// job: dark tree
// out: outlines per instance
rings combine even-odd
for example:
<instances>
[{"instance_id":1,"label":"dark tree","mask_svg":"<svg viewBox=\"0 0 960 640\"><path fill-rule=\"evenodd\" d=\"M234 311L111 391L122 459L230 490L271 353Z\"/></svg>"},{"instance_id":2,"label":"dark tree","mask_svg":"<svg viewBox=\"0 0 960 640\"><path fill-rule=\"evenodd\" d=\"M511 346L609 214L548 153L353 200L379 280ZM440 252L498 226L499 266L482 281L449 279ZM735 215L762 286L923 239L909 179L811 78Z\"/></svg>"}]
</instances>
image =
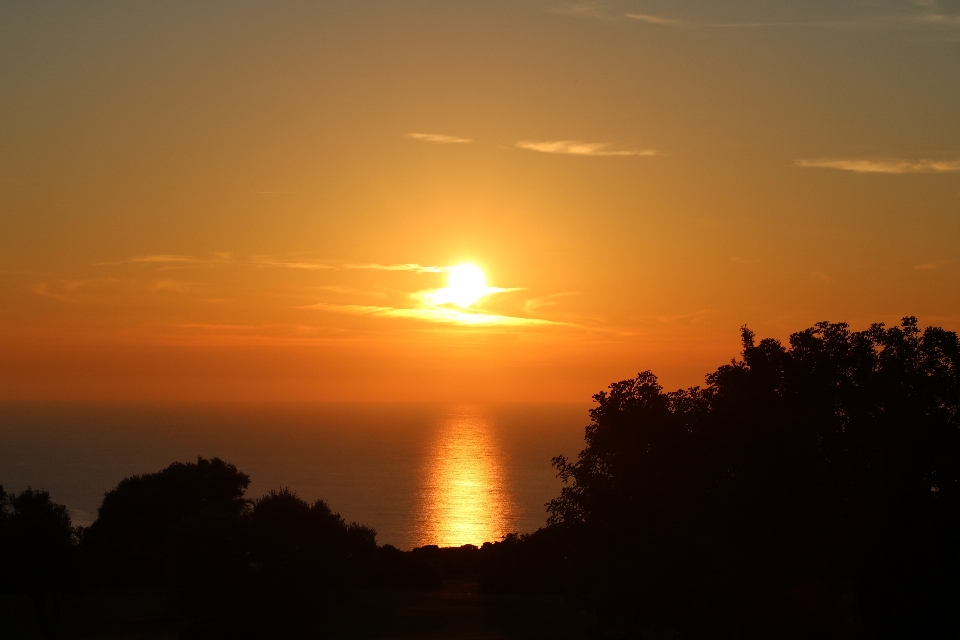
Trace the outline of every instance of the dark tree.
<instances>
[{"instance_id":1,"label":"dark tree","mask_svg":"<svg viewBox=\"0 0 960 640\"><path fill-rule=\"evenodd\" d=\"M75 568L76 534L65 506L52 502L48 493L30 488L18 494L6 494L0 486L0 565L2 569L2 586L4 590L25 596L33 603L38 619L41 637L48 639L55 638L62 599L72 584Z\"/></svg>"},{"instance_id":2,"label":"dark tree","mask_svg":"<svg viewBox=\"0 0 960 640\"><path fill-rule=\"evenodd\" d=\"M241 516L205 515L187 522L178 531L174 541L170 575L174 607L189 625L184 638L323 638L326 611L330 603L345 596L358 574L376 552L375 531L359 524L348 524L322 500L309 504L290 490L272 491L254 502L251 510Z\"/></svg>"},{"instance_id":3,"label":"dark tree","mask_svg":"<svg viewBox=\"0 0 960 640\"><path fill-rule=\"evenodd\" d=\"M920 332L915 318L905 318L900 327L876 326L854 333L844 324L822 323L791 336L789 348L772 339L759 341L744 327L742 357L707 377L707 386L665 394L649 371L596 395L584 449L575 463L559 456L554 462L567 485L549 506L551 527L563 531L573 562L573 581L584 602L597 613L606 634L630 636L645 628L673 629L694 637L956 637L960 630L960 347L956 334L932 327Z\"/></svg>"},{"instance_id":4,"label":"dark tree","mask_svg":"<svg viewBox=\"0 0 960 640\"><path fill-rule=\"evenodd\" d=\"M163 584L166 579L166 564L169 541L174 530L185 522L202 514L218 514L238 516L248 508L248 501L243 498L250 477L218 458L210 460L199 458L196 463L174 463L159 472L128 477L105 495L96 520L84 533L83 550L97 573L109 580L123 584Z\"/></svg>"}]
</instances>

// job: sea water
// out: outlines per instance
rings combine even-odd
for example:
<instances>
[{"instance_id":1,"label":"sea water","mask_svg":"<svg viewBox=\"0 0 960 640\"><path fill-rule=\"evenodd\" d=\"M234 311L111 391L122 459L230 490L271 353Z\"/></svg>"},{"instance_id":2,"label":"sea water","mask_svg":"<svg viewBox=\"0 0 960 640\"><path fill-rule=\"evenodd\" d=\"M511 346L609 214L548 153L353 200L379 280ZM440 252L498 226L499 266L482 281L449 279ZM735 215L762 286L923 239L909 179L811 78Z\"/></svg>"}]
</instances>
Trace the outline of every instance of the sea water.
<instances>
[{"instance_id":1,"label":"sea water","mask_svg":"<svg viewBox=\"0 0 960 640\"><path fill-rule=\"evenodd\" d=\"M583 446L583 428L590 420L583 404L517 405L344 404L264 404L192 405L46 403L0 403L0 482L8 492L30 487L48 490L54 500L67 505L75 524L90 525L104 494L126 476L158 471L174 461L195 461L197 456L221 457L252 477L247 496L252 498L286 486L308 501L323 499L346 519L375 527L378 541L407 549L427 544L453 546L497 540L509 532L530 532L546 524L545 502L559 495L561 484L550 461L556 454L575 456Z\"/></svg>"}]
</instances>

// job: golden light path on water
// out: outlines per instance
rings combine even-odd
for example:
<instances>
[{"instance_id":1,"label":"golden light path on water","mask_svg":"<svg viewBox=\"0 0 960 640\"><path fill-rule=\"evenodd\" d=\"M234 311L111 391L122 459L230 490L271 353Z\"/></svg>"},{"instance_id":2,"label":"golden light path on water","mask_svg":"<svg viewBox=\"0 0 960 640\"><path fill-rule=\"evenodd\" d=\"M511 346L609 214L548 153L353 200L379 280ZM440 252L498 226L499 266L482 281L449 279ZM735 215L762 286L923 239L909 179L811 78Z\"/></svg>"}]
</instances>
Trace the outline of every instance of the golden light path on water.
<instances>
[{"instance_id":1,"label":"golden light path on water","mask_svg":"<svg viewBox=\"0 0 960 640\"><path fill-rule=\"evenodd\" d=\"M479 545L487 541L496 541L509 532L514 519L514 506L510 493L500 446L488 418L478 408L462 407L444 416L426 461L417 517L414 546L433 544L441 546Z\"/></svg>"}]
</instances>

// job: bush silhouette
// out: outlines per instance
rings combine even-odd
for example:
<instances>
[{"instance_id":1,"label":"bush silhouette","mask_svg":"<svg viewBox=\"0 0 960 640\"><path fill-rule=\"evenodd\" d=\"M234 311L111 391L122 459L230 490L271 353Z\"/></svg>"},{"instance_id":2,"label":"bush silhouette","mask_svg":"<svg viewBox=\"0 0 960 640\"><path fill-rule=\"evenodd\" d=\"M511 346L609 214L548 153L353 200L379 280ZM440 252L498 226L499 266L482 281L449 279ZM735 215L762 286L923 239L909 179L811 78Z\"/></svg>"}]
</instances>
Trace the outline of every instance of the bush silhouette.
<instances>
[{"instance_id":1,"label":"bush silhouette","mask_svg":"<svg viewBox=\"0 0 960 640\"><path fill-rule=\"evenodd\" d=\"M346 595L376 551L375 531L357 524L348 524L322 500L309 504L287 488L267 494L254 502L249 510L240 515L207 512L183 523L174 534L170 561L171 599L174 609L188 624L182 638L323 638L326 611L330 604Z\"/></svg>"},{"instance_id":2,"label":"bush silhouette","mask_svg":"<svg viewBox=\"0 0 960 640\"><path fill-rule=\"evenodd\" d=\"M174 463L157 473L137 475L126 478L105 495L96 521L85 531L83 549L98 576L119 584L165 584L166 560L169 540L174 529L186 521L202 514L213 513L239 516L248 506L243 496L250 480L248 476L218 458L210 460L199 458L196 463Z\"/></svg>"},{"instance_id":3,"label":"bush silhouette","mask_svg":"<svg viewBox=\"0 0 960 640\"><path fill-rule=\"evenodd\" d=\"M29 488L18 494L7 494L0 485L0 565L2 569L1 587L6 591L26 596L35 607L41 636L46 640L55 638L61 605L64 595L72 585L75 577L76 534L65 506L52 502L48 493Z\"/></svg>"},{"instance_id":4,"label":"bush silhouette","mask_svg":"<svg viewBox=\"0 0 960 640\"><path fill-rule=\"evenodd\" d=\"M566 485L549 507L551 527L564 532L575 588L583 603L597 613L606 634L630 636L649 626L682 631L693 637L957 637L960 590L960 348L956 334L932 327L920 332L915 318L905 318L900 327L876 326L854 333L844 324L821 323L791 336L789 348L770 338L756 343L753 333L743 328L743 357L707 376L707 387L665 393L649 371L595 396L584 449L575 462L560 456L553 461Z\"/></svg>"}]
</instances>

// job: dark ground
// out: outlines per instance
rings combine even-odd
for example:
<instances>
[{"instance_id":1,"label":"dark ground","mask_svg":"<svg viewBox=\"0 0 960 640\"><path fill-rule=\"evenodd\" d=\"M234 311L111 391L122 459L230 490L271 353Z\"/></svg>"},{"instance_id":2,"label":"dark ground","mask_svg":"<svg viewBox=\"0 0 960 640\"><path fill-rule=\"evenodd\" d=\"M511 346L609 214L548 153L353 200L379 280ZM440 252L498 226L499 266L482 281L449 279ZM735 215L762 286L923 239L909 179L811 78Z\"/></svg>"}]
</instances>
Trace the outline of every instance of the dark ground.
<instances>
[{"instance_id":1,"label":"dark ground","mask_svg":"<svg viewBox=\"0 0 960 640\"><path fill-rule=\"evenodd\" d=\"M480 594L474 581L448 578L436 590L358 590L347 604L333 606L327 628L330 640L417 639L552 639L561 640L586 637L587 621L557 596L518 594ZM174 640L179 633L178 621L165 615L166 597L162 590L92 590L82 595L71 597L64 603L60 637L64 640L80 639L129 640ZM0 601L0 636L5 640L40 640L29 601L7 597Z\"/></svg>"}]
</instances>

